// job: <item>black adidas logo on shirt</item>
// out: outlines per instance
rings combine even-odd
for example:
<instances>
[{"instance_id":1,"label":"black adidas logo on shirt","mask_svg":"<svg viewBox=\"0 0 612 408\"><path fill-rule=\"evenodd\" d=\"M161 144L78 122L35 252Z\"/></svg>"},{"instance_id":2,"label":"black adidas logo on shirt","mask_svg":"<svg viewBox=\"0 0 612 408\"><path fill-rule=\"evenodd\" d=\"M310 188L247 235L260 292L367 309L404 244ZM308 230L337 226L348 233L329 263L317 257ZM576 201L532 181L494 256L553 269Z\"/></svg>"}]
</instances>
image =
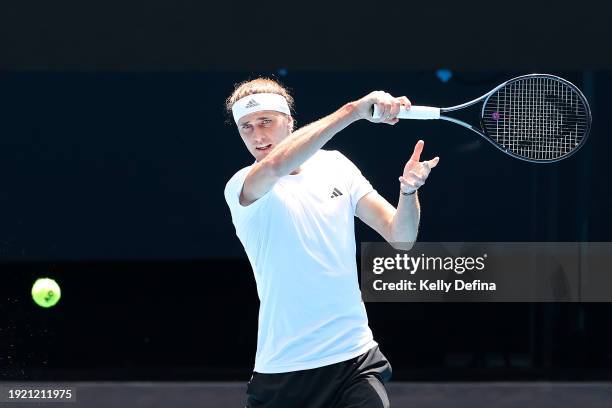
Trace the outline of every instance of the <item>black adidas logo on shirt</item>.
<instances>
[{"instance_id":1,"label":"black adidas logo on shirt","mask_svg":"<svg viewBox=\"0 0 612 408\"><path fill-rule=\"evenodd\" d=\"M259 106L259 102L258 104L254 99L251 99L245 106L245 108L252 108L256 106Z\"/></svg>"},{"instance_id":2,"label":"black adidas logo on shirt","mask_svg":"<svg viewBox=\"0 0 612 408\"><path fill-rule=\"evenodd\" d=\"M336 188L334 188L330 197L331 198L337 197L342 195L343 193L339 190Z\"/></svg>"}]
</instances>

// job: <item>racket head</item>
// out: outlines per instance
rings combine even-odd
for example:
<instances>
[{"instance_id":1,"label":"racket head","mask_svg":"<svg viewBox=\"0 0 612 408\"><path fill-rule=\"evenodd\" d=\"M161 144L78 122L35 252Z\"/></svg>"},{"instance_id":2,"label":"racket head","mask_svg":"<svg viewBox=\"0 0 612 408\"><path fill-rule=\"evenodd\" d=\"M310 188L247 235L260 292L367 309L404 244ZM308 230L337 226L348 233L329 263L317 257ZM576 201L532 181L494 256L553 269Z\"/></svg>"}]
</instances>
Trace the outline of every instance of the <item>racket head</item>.
<instances>
[{"instance_id":1,"label":"racket head","mask_svg":"<svg viewBox=\"0 0 612 408\"><path fill-rule=\"evenodd\" d=\"M580 90L570 82L557 76L546 74L531 74L514 78L498 86L489 93L483 103L481 113L481 127L485 135L494 145L513 157L531 162L541 163L554 162L570 157L584 145L590 132L592 117L588 102Z\"/></svg>"}]
</instances>

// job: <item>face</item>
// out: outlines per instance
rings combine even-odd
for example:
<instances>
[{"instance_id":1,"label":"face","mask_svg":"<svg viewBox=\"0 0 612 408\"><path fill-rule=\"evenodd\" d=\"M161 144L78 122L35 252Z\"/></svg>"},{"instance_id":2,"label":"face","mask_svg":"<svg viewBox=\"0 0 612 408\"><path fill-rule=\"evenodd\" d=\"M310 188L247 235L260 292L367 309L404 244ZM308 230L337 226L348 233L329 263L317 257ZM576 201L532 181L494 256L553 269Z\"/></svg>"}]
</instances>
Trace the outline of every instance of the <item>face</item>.
<instances>
[{"instance_id":1,"label":"face","mask_svg":"<svg viewBox=\"0 0 612 408\"><path fill-rule=\"evenodd\" d=\"M261 161L273 148L290 134L293 126L293 121L292 117L276 111L261 111L249 114L241 118L238 122L237 126L242 139L250 153L254 156L257 161Z\"/></svg>"}]
</instances>

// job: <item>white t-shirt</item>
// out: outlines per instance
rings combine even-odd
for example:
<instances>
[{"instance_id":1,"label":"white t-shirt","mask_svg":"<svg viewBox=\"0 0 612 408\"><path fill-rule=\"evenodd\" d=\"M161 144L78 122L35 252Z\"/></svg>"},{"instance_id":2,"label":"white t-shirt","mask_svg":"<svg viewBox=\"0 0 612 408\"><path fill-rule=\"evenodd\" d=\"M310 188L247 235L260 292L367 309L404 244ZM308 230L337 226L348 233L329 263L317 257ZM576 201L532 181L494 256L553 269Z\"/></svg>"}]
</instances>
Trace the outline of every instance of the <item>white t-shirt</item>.
<instances>
[{"instance_id":1,"label":"white t-shirt","mask_svg":"<svg viewBox=\"0 0 612 408\"><path fill-rule=\"evenodd\" d=\"M238 201L245 177L252 166L241 169L227 183L225 193L237 234L244 247L254 272L260 303L257 349L254 371L262 373L279 373L315 368L347 360L364 353L376 345L369 326L357 279L354 215L358 200L374 189L352 162L339 152L320 150L303 164L300 174L281 177L270 191L249 206L242 206Z\"/></svg>"}]
</instances>

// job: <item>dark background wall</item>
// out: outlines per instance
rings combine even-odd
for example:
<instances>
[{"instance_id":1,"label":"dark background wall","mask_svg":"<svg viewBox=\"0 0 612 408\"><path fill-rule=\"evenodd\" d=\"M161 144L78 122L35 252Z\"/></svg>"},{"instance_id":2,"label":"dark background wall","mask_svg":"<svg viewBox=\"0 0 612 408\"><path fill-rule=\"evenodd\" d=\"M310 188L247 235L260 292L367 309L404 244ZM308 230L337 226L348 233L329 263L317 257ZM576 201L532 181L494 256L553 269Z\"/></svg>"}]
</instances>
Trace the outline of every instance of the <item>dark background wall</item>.
<instances>
[{"instance_id":1,"label":"dark background wall","mask_svg":"<svg viewBox=\"0 0 612 408\"><path fill-rule=\"evenodd\" d=\"M292 19L277 15L280 5L241 6L228 2L212 5L197 2L59 3L3 3L0 15L0 168L3 179L0 189L0 379L248 379L255 352L258 304L251 270L233 230L222 192L228 177L251 160L234 128L225 122L222 106L234 83L258 75L275 75L295 92L297 124L305 124L370 91L382 88L420 104L451 105L476 97L513 75L538 71L560 75L579 85L590 101L594 119L590 141L573 158L551 165L534 165L508 158L472 133L450 124L403 122L393 127L358 122L338 135L328 146L349 155L384 197L396 201L397 177L419 137L425 140L425 157L442 157L422 194L421 241L610 241L612 190L609 184L611 54L605 51L611 35L605 10L582 5L515 3L510 15L488 2L427 5L390 10L332 5L291 9ZM394 366L395 379L611 379L612 357L608 304L367 304L371 327ZM28 294L35 277L53 275L63 287L63 299L54 309L42 310L33 304ZM357 220L357 242L380 239ZM455 72L448 84L440 81L434 73L442 67Z\"/></svg>"},{"instance_id":2,"label":"dark background wall","mask_svg":"<svg viewBox=\"0 0 612 408\"><path fill-rule=\"evenodd\" d=\"M612 28L609 23L610 4L597 0L570 1L534 0L516 0L509 2L439 0L426 2L407 2L311 1L307 2L267 1L230 1L204 2L196 0L72 1L4 0L0 6L0 45L3 54L2 65L9 69L96 70L213 70L275 69L280 66L296 69L322 70L333 69L423 69L441 64L466 69L530 69L539 65L555 69L611 68L612 57L608 51Z\"/></svg>"}]
</instances>

